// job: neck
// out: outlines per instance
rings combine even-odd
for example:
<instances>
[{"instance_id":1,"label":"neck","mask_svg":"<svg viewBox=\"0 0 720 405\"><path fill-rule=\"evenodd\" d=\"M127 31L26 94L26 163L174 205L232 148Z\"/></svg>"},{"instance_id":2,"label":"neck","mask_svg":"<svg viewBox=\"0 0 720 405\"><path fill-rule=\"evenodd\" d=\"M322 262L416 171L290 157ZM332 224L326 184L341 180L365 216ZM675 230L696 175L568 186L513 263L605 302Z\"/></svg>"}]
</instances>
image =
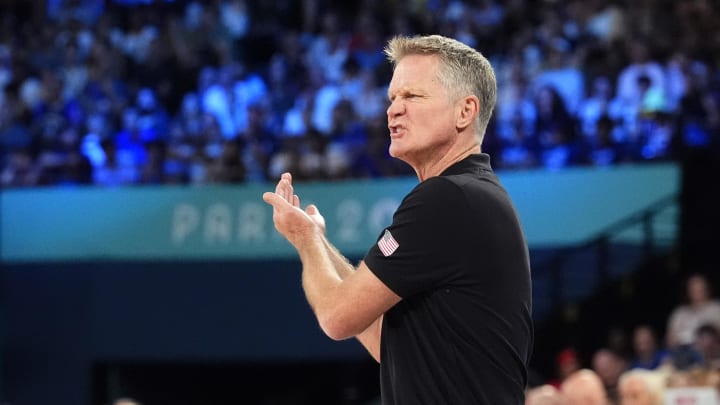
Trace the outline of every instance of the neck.
<instances>
[{"instance_id":1,"label":"neck","mask_svg":"<svg viewBox=\"0 0 720 405\"><path fill-rule=\"evenodd\" d=\"M432 177L439 175L449 167L473 154L477 154L481 152L480 144L474 143L461 149L456 150L452 150L435 160L431 160L425 164L414 167L416 174L420 182Z\"/></svg>"}]
</instances>

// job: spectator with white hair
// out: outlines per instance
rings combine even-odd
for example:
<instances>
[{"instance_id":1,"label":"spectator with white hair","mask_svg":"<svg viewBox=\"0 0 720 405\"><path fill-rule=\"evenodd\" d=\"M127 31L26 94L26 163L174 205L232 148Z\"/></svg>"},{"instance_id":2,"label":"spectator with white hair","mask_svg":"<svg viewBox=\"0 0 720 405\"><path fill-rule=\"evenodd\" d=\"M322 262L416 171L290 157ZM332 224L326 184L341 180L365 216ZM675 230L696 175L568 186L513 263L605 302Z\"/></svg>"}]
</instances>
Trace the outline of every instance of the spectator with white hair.
<instances>
[{"instance_id":1,"label":"spectator with white hair","mask_svg":"<svg viewBox=\"0 0 720 405\"><path fill-rule=\"evenodd\" d=\"M664 382L665 376L660 372L641 369L633 369L622 374L619 380L619 393L620 401L619 405L663 405Z\"/></svg>"}]
</instances>

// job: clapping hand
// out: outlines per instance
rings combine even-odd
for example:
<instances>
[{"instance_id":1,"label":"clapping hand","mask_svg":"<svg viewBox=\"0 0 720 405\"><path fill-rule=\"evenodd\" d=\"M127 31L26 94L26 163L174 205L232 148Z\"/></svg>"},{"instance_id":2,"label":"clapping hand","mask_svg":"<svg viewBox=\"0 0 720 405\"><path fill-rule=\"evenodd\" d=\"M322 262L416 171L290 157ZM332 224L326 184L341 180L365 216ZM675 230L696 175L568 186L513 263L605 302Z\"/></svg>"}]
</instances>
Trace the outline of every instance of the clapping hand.
<instances>
[{"instance_id":1,"label":"clapping hand","mask_svg":"<svg viewBox=\"0 0 720 405\"><path fill-rule=\"evenodd\" d=\"M276 229L291 242L295 246L305 237L319 231L323 235L325 231L325 220L315 205L311 204L307 206L305 210L301 209L299 196L294 193L294 189L292 183L292 177L290 173L283 173L278 183L274 192L267 192L263 194L263 200L273 207L273 219Z\"/></svg>"}]
</instances>

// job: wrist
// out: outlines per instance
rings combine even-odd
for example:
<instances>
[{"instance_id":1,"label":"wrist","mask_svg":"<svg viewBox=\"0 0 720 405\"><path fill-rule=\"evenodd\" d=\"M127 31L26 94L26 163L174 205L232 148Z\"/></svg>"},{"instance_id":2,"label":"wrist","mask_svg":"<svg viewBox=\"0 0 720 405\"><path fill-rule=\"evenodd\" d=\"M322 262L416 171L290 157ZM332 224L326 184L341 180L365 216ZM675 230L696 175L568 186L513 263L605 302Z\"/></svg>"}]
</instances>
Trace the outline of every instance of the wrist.
<instances>
[{"instance_id":1,"label":"wrist","mask_svg":"<svg viewBox=\"0 0 720 405\"><path fill-rule=\"evenodd\" d=\"M323 230L317 226L312 227L297 233L290 241L295 248L300 252L308 249L314 246L321 245L323 244L324 234Z\"/></svg>"}]
</instances>

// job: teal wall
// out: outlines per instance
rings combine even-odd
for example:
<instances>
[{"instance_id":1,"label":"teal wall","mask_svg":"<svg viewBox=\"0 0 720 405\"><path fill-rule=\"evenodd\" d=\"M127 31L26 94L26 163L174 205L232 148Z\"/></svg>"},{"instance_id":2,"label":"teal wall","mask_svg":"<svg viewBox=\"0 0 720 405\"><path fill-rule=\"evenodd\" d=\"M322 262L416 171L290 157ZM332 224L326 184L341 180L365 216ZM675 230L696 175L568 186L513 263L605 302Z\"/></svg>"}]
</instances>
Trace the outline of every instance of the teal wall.
<instances>
[{"instance_id":1,"label":"teal wall","mask_svg":"<svg viewBox=\"0 0 720 405\"><path fill-rule=\"evenodd\" d=\"M294 251L273 229L270 209L261 199L262 193L273 188L271 184L249 184L239 186L96 188L53 188L4 191L0 196L0 259L5 262L96 260L268 259L293 257ZM579 168L560 172L533 171L503 172L499 175L518 208L530 247L543 247L573 244L591 237L609 224L646 207L656 200L679 192L679 168L672 164L615 167L604 170ZM317 203L326 218L330 239L348 256L361 256L391 219L392 214L404 196L417 183L414 178L297 185L297 192L305 201Z\"/></svg>"}]
</instances>

